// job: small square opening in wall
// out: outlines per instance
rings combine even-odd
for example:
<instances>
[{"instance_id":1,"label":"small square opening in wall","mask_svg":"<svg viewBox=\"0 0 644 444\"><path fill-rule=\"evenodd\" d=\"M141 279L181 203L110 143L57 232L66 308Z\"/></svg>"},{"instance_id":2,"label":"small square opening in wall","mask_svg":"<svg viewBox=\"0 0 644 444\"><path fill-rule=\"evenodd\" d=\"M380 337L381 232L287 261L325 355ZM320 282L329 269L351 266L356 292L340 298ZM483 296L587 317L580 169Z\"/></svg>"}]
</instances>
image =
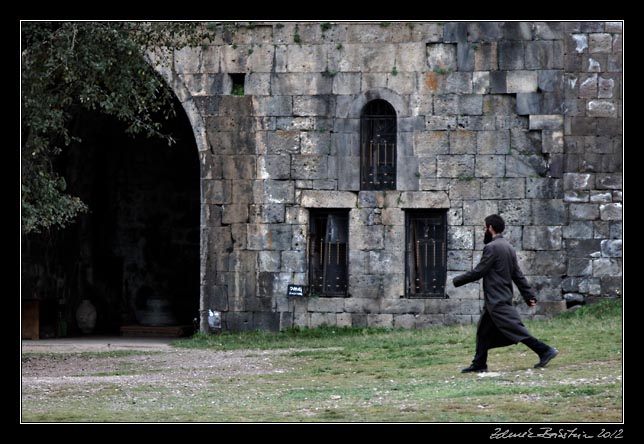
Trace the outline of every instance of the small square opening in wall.
<instances>
[{"instance_id":1,"label":"small square opening in wall","mask_svg":"<svg viewBox=\"0 0 644 444\"><path fill-rule=\"evenodd\" d=\"M231 95L238 96L244 96L244 91L245 79L246 73L232 73L229 74L231 81L232 86L231 89Z\"/></svg>"}]
</instances>

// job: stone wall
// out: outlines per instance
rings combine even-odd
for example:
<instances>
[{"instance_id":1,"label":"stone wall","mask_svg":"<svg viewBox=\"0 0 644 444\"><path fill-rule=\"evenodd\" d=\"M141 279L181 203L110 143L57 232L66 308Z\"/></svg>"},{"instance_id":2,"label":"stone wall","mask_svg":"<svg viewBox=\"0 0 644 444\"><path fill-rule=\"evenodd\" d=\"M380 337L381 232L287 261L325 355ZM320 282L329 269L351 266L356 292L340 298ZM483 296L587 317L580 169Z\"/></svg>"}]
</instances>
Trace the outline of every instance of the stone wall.
<instances>
[{"instance_id":1,"label":"stone wall","mask_svg":"<svg viewBox=\"0 0 644 444\"><path fill-rule=\"evenodd\" d=\"M564 202L568 208L569 222L563 233L564 248L569 261L561 289L567 301L583 301L604 296L617 297L622 295L622 168L623 152L622 129L622 22L597 22L577 23L566 23L565 48L565 129Z\"/></svg>"},{"instance_id":2,"label":"stone wall","mask_svg":"<svg viewBox=\"0 0 644 444\"><path fill-rule=\"evenodd\" d=\"M202 243L201 278L202 310L221 309L227 330L269 329L324 325L423 327L430 324L477 322L482 304L481 284L474 283L455 289L450 278L478 264L481 253L484 216L500 213L507 221L506 236L516 247L524 272L541 297L536 310L518 304L524 316L541 317L565 309L567 300L582 300L587 296L621 295L621 78L621 23L608 22L292 23L216 24L217 36L213 42L175 52L172 69L162 70L184 104L195 130L202 166ZM349 295L345 298L287 298L287 284L307 284L308 217L310 208L344 208L350 211L349 246ZM409 299L404 292L405 209L445 209L448 213L448 284L445 299ZM395 191L360 191L360 112L368 101L381 98L391 104L397 113L397 185ZM232 95L232 74L245 74L243 96Z\"/></svg>"}]
</instances>

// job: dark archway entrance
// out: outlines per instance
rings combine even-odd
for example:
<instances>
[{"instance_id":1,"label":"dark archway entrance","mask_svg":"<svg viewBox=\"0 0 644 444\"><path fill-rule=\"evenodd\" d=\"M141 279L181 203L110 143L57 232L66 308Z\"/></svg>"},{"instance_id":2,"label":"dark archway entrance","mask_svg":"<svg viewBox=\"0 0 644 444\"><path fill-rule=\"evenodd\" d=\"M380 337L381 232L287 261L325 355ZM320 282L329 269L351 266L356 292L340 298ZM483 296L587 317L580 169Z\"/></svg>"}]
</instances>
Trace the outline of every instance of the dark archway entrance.
<instances>
[{"instance_id":1,"label":"dark archway entrance","mask_svg":"<svg viewBox=\"0 0 644 444\"><path fill-rule=\"evenodd\" d=\"M76 310L83 299L90 299L97 311L95 334L118 334L123 326L134 325L154 326L191 325L199 310L199 266L200 172L197 149L190 123L180 103L175 99L176 117L165 124L164 131L171 133L177 142L171 146L163 140L125 134L125 127L115 119L97 114L85 114L75 122L82 142L71 146L60 156L58 170L65 177L70 193L79 196L90 208L90 213L80 217L77 223L64 229L26 238L23 243L22 286L23 300L38 300L41 337L70 336L82 334L75 317Z\"/></svg>"}]
</instances>

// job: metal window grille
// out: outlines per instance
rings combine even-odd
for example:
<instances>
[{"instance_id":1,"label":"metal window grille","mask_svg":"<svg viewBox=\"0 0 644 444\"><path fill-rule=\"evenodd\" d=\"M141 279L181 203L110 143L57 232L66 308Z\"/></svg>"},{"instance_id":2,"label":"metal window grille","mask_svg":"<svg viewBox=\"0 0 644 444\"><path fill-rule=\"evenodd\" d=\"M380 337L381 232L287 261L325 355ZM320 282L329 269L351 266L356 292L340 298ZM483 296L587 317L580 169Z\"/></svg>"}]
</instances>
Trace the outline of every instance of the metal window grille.
<instances>
[{"instance_id":1,"label":"metal window grille","mask_svg":"<svg viewBox=\"0 0 644 444\"><path fill-rule=\"evenodd\" d=\"M336 211L312 210L310 217L309 244L309 276L310 294L320 296L346 296L348 285L348 211Z\"/></svg>"},{"instance_id":2,"label":"metal window grille","mask_svg":"<svg viewBox=\"0 0 644 444\"><path fill-rule=\"evenodd\" d=\"M424 298L437 297L445 297L447 240L446 223L446 211L408 211L406 217L406 284L407 296Z\"/></svg>"},{"instance_id":3,"label":"metal window grille","mask_svg":"<svg viewBox=\"0 0 644 444\"><path fill-rule=\"evenodd\" d=\"M391 190L396 188L396 165L397 153L396 149L397 129L396 113L393 107L384 100L375 100L368 103L363 110L361 118L361 190Z\"/></svg>"}]
</instances>

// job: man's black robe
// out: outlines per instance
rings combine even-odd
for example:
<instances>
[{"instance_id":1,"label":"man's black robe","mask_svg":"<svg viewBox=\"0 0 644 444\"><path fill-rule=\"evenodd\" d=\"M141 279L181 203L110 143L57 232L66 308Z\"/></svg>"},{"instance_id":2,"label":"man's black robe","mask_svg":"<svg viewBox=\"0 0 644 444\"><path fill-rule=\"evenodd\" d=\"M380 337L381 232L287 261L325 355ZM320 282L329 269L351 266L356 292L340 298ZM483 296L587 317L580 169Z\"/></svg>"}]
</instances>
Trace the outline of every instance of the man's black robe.
<instances>
[{"instance_id":1,"label":"man's black robe","mask_svg":"<svg viewBox=\"0 0 644 444\"><path fill-rule=\"evenodd\" d=\"M482 257L479 263L473 270L453 278L454 287L458 287L477 280L483 277L484 301L484 311L479 323L477 334L489 337L492 348L515 344L532 336L522 322L516 308L512 305L513 291L513 281L527 304L531 298L536 300L536 294L528 283L519 266L515 251L508 241L499 234L493 240L484 247Z\"/></svg>"}]
</instances>

